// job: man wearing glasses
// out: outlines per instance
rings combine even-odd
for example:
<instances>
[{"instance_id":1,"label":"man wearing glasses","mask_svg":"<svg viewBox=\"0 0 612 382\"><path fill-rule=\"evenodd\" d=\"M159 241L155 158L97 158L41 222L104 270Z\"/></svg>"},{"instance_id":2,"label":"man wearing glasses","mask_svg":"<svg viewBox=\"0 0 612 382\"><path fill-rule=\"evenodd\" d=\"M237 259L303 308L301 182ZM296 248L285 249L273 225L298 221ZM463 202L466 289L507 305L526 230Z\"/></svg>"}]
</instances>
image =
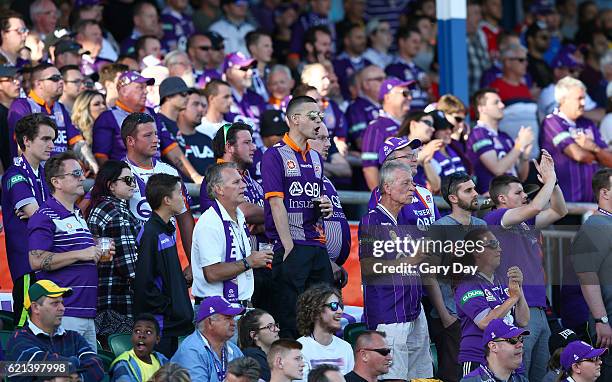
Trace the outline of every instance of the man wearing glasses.
<instances>
[{"instance_id":1,"label":"man wearing glasses","mask_svg":"<svg viewBox=\"0 0 612 382\"><path fill-rule=\"evenodd\" d=\"M392 363L392 352L385 339L386 335L382 332L368 330L359 334L355 341L355 349L354 353L355 361L355 365L352 371L345 375L346 382L377 382L379 377L387 373Z\"/></svg>"},{"instance_id":2,"label":"man wearing glasses","mask_svg":"<svg viewBox=\"0 0 612 382\"><path fill-rule=\"evenodd\" d=\"M383 70L378 65L369 65L357 72L358 85L360 90L360 94L348 107L346 113L349 140L360 150L362 146L362 137L363 133L370 122L378 117L381 106L378 100L381 85L386 76Z\"/></svg>"},{"instance_id":3,"label":"man wearing glasses","mask_svg":"<svg viewBox=\"0 0 612 382\"><path fill-rule=\"evenodd\" d=\"M47 182L51 195L32 216L28 224L28 243L30 264L38 279L46 279L73 289L74 294L64 299L65 312L62 324L67 329L76 331L85 337L93 351L97 351L96 332L94 321L96 314L98 280L97 267L102 251L97 246L85 220L75 203L85 192L83 187L84 173L75 155L69 151L47 159L44 169ZM115 246L111 244L111 255Z\"/></svg>"},{"instance_id":4,"label":"man wearing glasses","mask_svg":"<svg viewBox=\"0 0 612 382\"><path fill-rule=\"evenodd\" d=\"M562 190L558 185L553 158L546 150L542 150L542 158L536 168L543 186L530 203L519 180L515 177L504 175L493 178L489 192L495 209L487 214L484 219L500 241L503 253L499 271L503 274L513 266L520 265L527 281L524 286L525 298L529 306L530 316L528 328L531 334L525 341L524 352L524 366L529 380L537 381L542 379L546 373L546 361L549 357L548 345L550 333L546 312L547 306L546 283L542 260L542 250L539 230L544 228L564 217L568 212Z\"/></svg>"},{"instance_id":5,"label":"man wearing glasses","mask_svg":"<svg viewBox=\"0 0 612 382\"><path fill-rule=\"evenodd\" d=\"M274 242L273 276L278 284L274 301L277 311L273 316L278 319L281 329L281 337L297 337L295 318L295 308L298 295L315 283L333 283L332 271L327 250L322 218L328 217L333 211L331 202L323 193L323 158L307 144L307 140L316 138L322 123L323 116L317 103L313 98L305 96L292 98L287 107L287 120L290 130L279 143L269 148L264 154L261 167L265 201L264 206L266 235Z\"/></svg>"},{"instance_id":6,"label":"man wearing glasses","mask_svg":"<svg viewBox=\"0 0 612 382\"><path fill-rule=\"evenodd\" d=\"M60 68L60 72L62 75L64 82L64 90L59 100L71 114L72 108L78 95L86 89L85 77L83 75L80 71L79 67L75 65L68 65Z\"/></svg>"},{"instance_id":7,"label":"man wearing glasses","mask_svg":"<svg viewBox=\"0 0 612 382\"><path fill-rule=\"evenodd\" d=\"M25 45L26 38L29 31L25 24L24 20L20 14L12 11L5 11L0 19L0 36L2 42L0 46L0 53L6 60L9 65L14 66L18 66L24 63L19 60L19 52Z\"/></svg>"},{"instance_id":8,"label":"man wearing glasses","mask_svg":"<svg viewBox=\"0 0 612 382\"><path fill-rule=\"evenodd\" d=\"M523 351L523 345L525 338L529 338L529 331L508 324L502 319L494 319L487 326L482 337L482 346L484 349L486 362L482 364L476 369L461 379L461 382L479 382L490 381L525 382L530 381L523 375L516 372L521 366Z\"/></svg>"}]
</instances>

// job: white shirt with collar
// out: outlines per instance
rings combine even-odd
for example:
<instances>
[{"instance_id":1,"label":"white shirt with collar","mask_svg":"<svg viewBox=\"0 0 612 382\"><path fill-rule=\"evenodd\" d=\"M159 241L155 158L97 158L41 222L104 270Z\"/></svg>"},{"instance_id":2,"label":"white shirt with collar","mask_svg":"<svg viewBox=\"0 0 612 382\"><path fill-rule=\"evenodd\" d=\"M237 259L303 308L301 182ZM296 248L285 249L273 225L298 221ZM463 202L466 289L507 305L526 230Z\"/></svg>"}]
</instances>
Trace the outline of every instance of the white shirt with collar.
<instances>
[{"instance_id":1,"label":"white shirt with collar","mask_svg":"<svg viewBox=\"0 0 612 382\"><path fill-rule=\"evenodd\" d=\"M246 55L249 54L246 46L245 39L246 34L256 29L254 26L246 21L239 24L235 24L231 22L226 18L222 18L214 23L208 29L217 33L224 37L224 45L226 53L241 52Z\"/></svg>"},{"instance_id":2,"label":"white shirt with collar","mask_svg":"<svg viewBox=\"0 0 612 382\"><path fill-rule=\"evenodd\" d=\"M35 324L30 320L28 320L28 326L32 332L35 336L42 334L49 337L49 334L43 330ZM60 325L61 326L57 327L55 331L51 337L60 335L60 336L65 334L66 330Z\"/></svg>"},{"instance_id":3,"label":"white shirt with collar","mask_svg":"<svg viewBox=\"0 0 612 382\"><path fill-rule=\"evenodd\" d=\"M191 255L191 260L193 276L192 294L197 297L223 296L223 282L210 283L204 278L203 267L224 262L226 257L226 240L224 227L222 222L214 208L210 207L200 217L194 228ZM225 208L217 201L224 221L231 221L234 235L242 241L242 246L247 257L251 252L251 245L249 239L244 231L245 217L242 211L237 207L237 222L232 220ZM254 292L254 281L252 269L238 274L237 279L239 300L249 300ZM233 245L238 261L242 258L241 251L237 240L233 240Z\"/></svg>"}]
</instances>

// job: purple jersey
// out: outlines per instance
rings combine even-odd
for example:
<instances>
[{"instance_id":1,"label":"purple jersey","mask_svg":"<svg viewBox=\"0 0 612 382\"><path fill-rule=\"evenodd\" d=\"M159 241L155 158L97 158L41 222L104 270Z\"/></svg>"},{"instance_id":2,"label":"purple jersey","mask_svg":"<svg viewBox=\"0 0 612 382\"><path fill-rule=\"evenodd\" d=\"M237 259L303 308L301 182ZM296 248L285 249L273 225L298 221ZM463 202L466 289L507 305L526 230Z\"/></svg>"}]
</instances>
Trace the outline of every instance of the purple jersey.
<instances>
[{"instance_id":1,"label":"purple jersey","mask_svg":"<svg viewBox=\"0 0 612 382\"><path fill-rule=\"evenodd\" d=\"M128 111L126 107L121 107L120 101L117 101L117 105L108 110L103 112L96 120L93 127L93 141L92 148L94 155L105 159L122 160L125 156L127 152L123 141L121 137L121 125L125 119L133 111ZM145 108L144 112L150 115L154 118L156 124L158 137L160 142L161 154L164 155L176 147L177 145L170 133L165 127L157 114L150 108Z\"/></svg>"},{"instance_id":2,"label":"purple jersey","mask_svg":"<svg viewBox=\"0 0 612 382\"><path fill-rule=\"evenodd\" d=\"M461 325L462 333L458 360L461 362L472 362L485 363L484 350L481 345L482 341L483 331L478 327L476 323L483 319L489 312L502 304L509 298L508 289L495 275L492 283L479 273L474 276L470 277L458 286L455 292L455 301ZM508 324L513 324L514 319L511 313L514 309L512 309L504 319Z\"/></svg>"},{"instance_id":3,"label":"purple jersey","mask_svg":"<svg viewBox=\"0 0 612 382\"><path fill-rule=\"evenodd\" d=\"M338 80L341 89L342 97L347 100L351 99L349 88L350 77L363 68L372 64L369 60L361 56L355 58L350 56L345 52L339 54L335 60L333 60L333 68Z\"/></svg>"},{"instance_id":4,"label":"purple jersey","mask_svg":"<svg viewBox=\"0 0 612 382\"><path fill-rule=\"evenodd\" d=\"M457 172L465 172L467 171L462 161L462 158L447 144L446 149L448 156L446 156L440 151L435 152L433 157L433 161L434 166L439 168L439 174L441 177L445 177Z\"/></svg>"},{"instance_id":5,"label":"purple jersey","mask_svg":"<svg viewBox=\"0 0 612 382\"><path fill-rule=\"evenodd\" d=\"M362 276L364 299L364 315L366 323L369 329L375 329L378 324L400 323L413 321L418 317L421 310L421 300L423 293L420 276L418 272L393 273L377 275L375 266L367 269L365 264L371 261L363 261L362 266ZM374 209L370 210L368 214L362 217L359 226L358 236L360 241L359 254L360 261L365 259L374 261L372 242L376 240L392 240L413 234L408 226L398 226L398 221L379 203ZM382 255L376 259L391 261L395 260L398 254L385 250Z\"/></svg>"},{"instance_id":6,"label":"purple jersey","mask_svg":"<svg viewBox=\"0 0 612 382\"><path fill-rule=\"evenodd\" d=\"M235 90L232 89L232 96L233 102L228 113L223 118L231 123L241 121L252 127L253 131L253 143L259 148L263 147L263 142L260 135L259 119L267 107L265 100L259 95L248 88L241 97Z\"/></svg>"},{"instance_id":7,"label":"purple jersey","mask_svg":"<svg viewBox=\"0 0 612 382\"><path fill-rule=\"evenodd\" d=\"M330 29L332 44L336 39L335 24L328 19L326 15L319 15L312 12L308 12L301 15L296 22L292 25L291 30L290 52L299 54L303 53L304 45L304 37L309 28L316 26L326 26Z\"/></svg>"},{"instance_id":8,"label":"purple jersey","mask_svg":"<svg viewBox=\"0 0 612 382\"><path fill-rule=\"evenodd\" d=\"M18 156L17 145L14 136L16 124L22 117L35 113L41 113L51 118L56 123L58 130L51 156L67 151L70 146L83 139L80 131L75 128L71 121L70 115L64 106L60 102L56 102L51 106L46 105L44 101L37 96L34 92L31 92L27 98L19 98L14 100L10 107L8 115L8 120L10 143L10 150L12 158Z\"/></svg>"},{"instance_id":9,"label":"purple jersey","mask_svg":"<svg viewBox=\"0 0 612 382\"><path fill-rule=\"evenodd\" d=\"M292 139L286 134L282 141L269 148L264 154L261 168L265 201L264 205L266 234L269 239L280 243L280 239L275 226L269 201L270 197L281 197L287 211L290 234L295 244L319 246L324 248L326 239L322 221L317 215L312 199L322 196L323 182L323 160L321 155L308 146L303 152Z\"/></svg>"},{"instance_id":10,"label":"purple jersey","mask_svg":"<svg viewBox=\"0 0 612 382\"><path fill-rule=\"evenodd\" d=\"M98 57L93 58L86 54L82 56L80 67L81 73L86 76L89 76L95 73L99 73L102 68L107 65L114 62L106 58Z\"/></svg>"},{"instance_id":11,"label":"purple jersey","mask_svg":"<svg viewBox=\"0 0 612 382\"><path fill-rule=\"evenodd\" d=\"M369 123L378 117L381 106L362 96L358 96L348 107L346 113L346 117L348 128L348 136L350 141L355 144L360 140L365 130ZM358 148L361 148L359 144Z\"/></svg>"},{"instance_id":12,"label":"purple jersey","mask_svg":"<svg viewBox=\"0 0 612 382\"><path fill-rule=\"evenodd\" d=\"M471 372L464 376L461 380L463 382L496 382L500 380L488 366L483 364ZM529 382L527 378L523 375L518 373L517 371L513 371L510 376L505 382ZM561 382L567 381L566 379Z\"/></svg>"},{"instance_id":13,"label":"purple jersey","mask_svg":"<svg viewBox=\"0 0 612 382\"><path fill-rule=\"evenodd\" d=\"M530 219L520 224L508 228L502 227L501 223L503 216L508 209L506 208L499 208L491 211L484 216L484 220L500 242L502 251L501 264L497 270L497 274L504 278L507 273L508 267L517 266L523 271L524 281L523 289L526 301L530 307L546 307L546 284L543 266L543 255L540 243L540 233L535 227L535 218Z\"/></svg>"},{"instance_id":14,"label":"purple jersey","mask_svg":"<svg viewBox=\"0 0 612 382\"><path fill-rule=\"evenodd\" d=\"M37 211L30 219L28 226L28 239L29 251L38 250L59 253L82 250L96 245L85 220L82 216L79 209L75 206L73 212L68 211L61 203L51 196ZM96 312L98 279L97 266L93 261L78 261L70 265L53 271L37 271L36 275L37 279L48 279L63 287L69 287L73 289L73 295L64 298L65 317L95 318Z\"/></svg>"},{"instance_id":15,"label":"purple jersey","mask_svg":"<svg viewBox=\"0 0 612 382\"><path fill-rule=\"evenodd\" d=\"M331 181L325 175L323 178L323 190L326 196L331 200L333 207L333 212L331 217L324 220L324 224L326 240L326 245L330 259L340 265L344 263L349 256L351 244L351 238L350 227L342 208L341 202L335 187Z\"/></svg>"},{"instance_id":16,"label":"purple jersey","mask_svg":"<svg viewBox=\"0 0 612 382\"><path fill-rule=\"evenodd\" d=\"M467 155L469 159L474 165L475 174L477 178L476 189L480 195L488 192L490 180L496 176L484 165L484 163L480 160L480 156L489 151L494 151L499 160L510 152L514 146L514 140L504 132L500 131L496 131L479 122L474 128L468 137L467 146ZM516 169L512 168L508 173L510 175L517 175Z\"/></svg>"},{"instance_id":17,"label":"purple jersey","mask_svg":"<svg viewBox=\"0 0 612 382\"><path fill-rule=\"evenodd\" d=\"M221 79L222 77L221 73L217 70L213 69L206 69L201 71L198 70L194 70L194 75L196 79L196 88L200 88L203 89L211 80L216 79Z\"/></svg>"},{"instance_id":18,"label":"purple jersey","mask_svg":"<svg viewBox=\"0 0 612 382\"><path fill-rule=\"evenodd\" d=\"M383 111L381 110L380 114L377 119L376 119L369 124L363 134L361 159L362 159L362 167L379 167L378 156L378 151L381 145L389 138L396 135L400 126L400 122L394 119Z\"/></svg>"},{"instance_id":19,"label":"purple jersey","mask_svg":"<svg viewBox=\"0 0 612 382\"><path fill-rule=\"evenodd\" d=\"M32 168L23 155L14 159L14 163L8 168L2 177L2 209L6 242L6 251L12 280L16 280L31 271L28 254L28 247L23 245L23 241L27 234L27 220L20 219L14 212L31 203L37 203L39 207L50 195L44 173L44 166L40 163L36 172Z\"/></svg>"},{"instance_id":20,"label":"purple jersey","mask_svg":"<svg viewBox=\"0 0 612 382\"><path fill-rule=\"evenodd\" d=\"M411 204L404 206L400 211L398 217L398 224L405 225L417 226L420 231L426 231L430 225L441 217L432 195L428 189L417 185ZM376 188L372 191L368 206L369 210L374 209L380 200L380 193L378 188Z\"/></svg>"},{"instance_id":21,"label":"purple jersey","mask_svg":"<svg viewBox=\"0 0 612 382\"><path fill-rule=\"evenodd\" d=\"M541 147L546 150L553 156L558 180L566 201L571 202L593 202L592 190L590 186L593 174L599 169L598 163L581 163L574 160L565 154L563 150L572 143L576 143L574 139L578 133L583 133L592 140L602 149L606 149L607 145L602 139L599 130L593 122L586 118L580 117L574 123L557 112L546 116L542 124Z\"/></svg>"},{"instance_id":22,"label":"purple jersey","mask_svg":"<svg viewBox=\"0 0 612 382\"><path fill-rule=\"evenodd\" d=\"M332 140L335 137L346 138L348 130L347 125L346 119L344 114L336 102L330 99L326 100L327 105L324 110L324 122L328 129L329 135Z\"/></svg>"},{"instance_id":23,"label":"purple jersey","mask_svg":"<svg viewBox=\"0 0 612 382\"><path fill-rule=\"evenodd\" d=\"M429 103L429 96L428 92L419 86L419 81L427 74L413 62L407 62L398 56L392 63L385 68L385 71L388 76L392 76L398 78L403 81L415 81L414 87L411 90L412 100L410 106L411 110L423 110Z\"/></svg>"},{"instance_id":24,"label":"purple jersey","mask_svg":"<svg viewBox=\"0 0 612 382\"><path fill-rule=\"evenodd\" d=\"M191 17L185 14L179 12L168 7L167 7L162 10L160 18L164 35L162 39L163 43L171 50L178 49L185 52L187 48L187 40L195 31L195 29Z\"/></svg>"}]
</instances>

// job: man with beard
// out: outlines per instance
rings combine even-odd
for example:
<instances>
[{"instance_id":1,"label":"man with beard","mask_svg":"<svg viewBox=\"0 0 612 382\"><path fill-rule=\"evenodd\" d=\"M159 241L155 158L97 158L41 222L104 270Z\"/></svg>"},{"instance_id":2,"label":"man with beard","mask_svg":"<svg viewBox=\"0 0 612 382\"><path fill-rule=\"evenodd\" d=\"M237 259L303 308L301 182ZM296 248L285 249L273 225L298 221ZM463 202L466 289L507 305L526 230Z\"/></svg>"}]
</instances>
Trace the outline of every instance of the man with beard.
<instances>
[{"instance_id":1,"label":"man with beard","mask_svg":"<svg viewBox=\"0 0 612 382\"><path fill-rule=\"evenodd\" d=\"M333 66L341 88L342 96L345 100L350 100L349 80L354 74L372 63L367 59L363 55L367 47L367 39L364 26L360 24L353 24L347 29L347 33L343 40L344 44L344 50L333 62Z\"/></svg>"},{"instance_id":2,"label":"man with beard","mask_svg":"<svg viewBox=\"0 0 612 382\"><path fill-rule=\"evenodd\" d=\"M245 309L241 305L231 303L221 296L212 296L204 300L200 306L196 318L196 331L185 338L170 361L176 363L188 370L193 381L223 382L227 371L227 363L244 356L241 350L230 340L234 334L236 325L234 317L243 313Z\"/></svg>"},{"instance_id":3,"label":"man with beard","mask_svg":"<svg viewBox=\"0 0 612 382\"><path fill-rule=\"evenodd\" d=\"M488 324L483 334L482 340L485 354L486 362L470 373L461 379L461 382L477 382L492 381L525 382L529 381L526 377L515 372L521 366L523 350L523 344L525 337L529 337L529 331L505 323L503 319L495 319Z\"/></svg>"},{"instance_id":4,"label":"man with beard","mask_svg":"<svg viewBox=\"0 0 612 382\"><path fill-rule=\"evenodd\" d=\"M191 61L187 53L178 50L174 50L167 54L164 58L164 66L168 67L169 76L176 76L182 78L189 88L195 86L195 78L193 70L193 66Z\"/></svg>"},{"instance_id":5,"label":"man with beard","mask_svg":"<svg viewBox=\"0 0 612 382\"><path fill-rule=\"evenodd\" d=\"M332 59L333 45L331 30L326 25L319 25L309 28L304 35L304 44L303 51L304 55L301 67L302 66L308 64L319 63Z\"/></svg>"},{"instance_id":6,"label":"man with beard","mask_svg":"<svg viewBox=\"0 0 612 382\"><path fill-rule=\"evenodd\" d=\"M562 191L558 184L553 158L546 150L542 150L542 158L536 166L539 180L544 184L530 203L519 180L515 177L504 175L493 178L489 190L494 209L483 218L500 242L503 254L498 270L499 274L505 274L510 267L519 266L523 272L525 282L523 286L525 298L530 310L530 319L527 329L532 333L524 342L524 363L526 376L533 381L542 380L547 371L545 365L549 356L548 345L550 334L546 312L547 306L546 283L542 260L542 248L540 244L540 230L564 217L568 212Z\"/></svg>"},{"instance_id":7,"label":"man with beard","mask_svg":"<svg viewBox=\"0 0 612 382\"><path fill-rule=\"evenodd\" d=\"M301 336L297 341L303 345L302 353L304 358L305 366L302 381L307 381L309 372L319 365L326 364L338 367L343 375L349 373L354 368L354 358L352 349L350 344L333 334L341 330L341 321L344 305L339 291L328 285L320 284L307 289L299 298L297 305L297 326Z\"/></svg>"},{"instance_id":8,"label":"man with beard","mask_svg":"<svg viewBox=\"0 0 612 382\"><path fill-rule=\"evenodd\" d=\"M459 380L454 366L459 362L457 360L461 335L460 323L457 319L457 314L451 280L440 275L438 279L432 277L425 286L433 306L430 323L432 327L432 339L438 349L439 371L438 378L450 382ZM458 172L443 178L441 191L444 199L451 207L451 213L433 222L430 228L430 237L438 242L444 243L448 240L455 242L461 241L469 231L478 226L487 226L485 221L472 215L473 211L478 211L478 196L473 178L464 172ZM445 265L451 263L450 254L439 253L439 261Z\"/></svg>"}]
</instances>

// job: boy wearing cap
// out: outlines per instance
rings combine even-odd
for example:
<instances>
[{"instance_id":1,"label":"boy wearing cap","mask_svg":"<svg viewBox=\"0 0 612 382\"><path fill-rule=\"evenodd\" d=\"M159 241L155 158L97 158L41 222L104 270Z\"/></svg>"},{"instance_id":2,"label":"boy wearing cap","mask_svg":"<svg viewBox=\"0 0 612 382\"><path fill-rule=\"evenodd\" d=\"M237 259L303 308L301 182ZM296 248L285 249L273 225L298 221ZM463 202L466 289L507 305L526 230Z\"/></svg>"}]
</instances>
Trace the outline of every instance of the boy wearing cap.
<instances>
[{"instance_id":1,"label":"boy wearing cap","mask_svg":"<svg viewBox=\"0 0 612 382\"><path fill-rule=\"evenodd\" d=\"M382 82L378 96L379 101L382 103L382 110L377 119L371 122L363 133L362 148L362 152L361 156L364 176L369 189L372 190L378 185L378 169L380 160L378 156L378 152L386 139L396 135L399 129L401 122L408 111L409 111L412 97L409 90L414 81L403 82L396 78L392 77Z\"/></svg>"},{"instance_id":2,"label":"boy wearing cap","mask_svg":"<svg viewBox=\"0 0 612 382\"><path fill-rule=\"evenodd\" d=\"M185 338L170 361L188 369L192 381L223 382L227 373L228 363L235 359L243 357L243 353L235 344L230 341L236 330L235 316L243 313L245 309L241 305L231 303L221 296L212 296L204 299L199 308L196 318L196 331Z\"/></svg>"},{"instance_id":3,"label":"boy wearing cap","mask_svg":"<svg viewBox=\"0 0 612 382\"><path fill-rule=\"evenodd\" d=\"M561 354L561 364L563 371L562 376L557 380L561 382L595 382L601 376L602 356L608 352L608 348L595 348L583 341L574 341L567 345ZM601 380L607 380L604 376Z\"/></svg>"},{"instance_id":4,"label":"boy wearing cap","mask_svg":"<svg viewBox=\"0 0 612 382\"><path fill-rule=\"evenodd\" d=\"M483 334L482 341L486 362L462 378L460 382L482 382L495 381L518 382L528 382L529 380L524 376L515 371L520 368L522 362L523 346L524 337L530 335L529 331L508 324L502 319L494 319L487 326Z\"/></svg>"},{"instance_id":5,"label":"boy wearing cap","mask_svg":"<svg viewBox=\"0 0 612 382\"><path fill-rule=\"evenodd\" d=\"M74 292L69 288L62 288L49 280L40 280L29 287L27 299L24 304L29 313L29 319L25 326L17 330L9 339L7 345L6 361L57 362L67 362L67 370L73 378L79 378L84 382L100 381L104 375L103 365L101 360L95 353L84 337L75 331L64 329L61 324L65 309L62 297L69 297ZM11 376L10 381L31 381L33 377L25 377Z\"/></svg>"}]
</instances>

